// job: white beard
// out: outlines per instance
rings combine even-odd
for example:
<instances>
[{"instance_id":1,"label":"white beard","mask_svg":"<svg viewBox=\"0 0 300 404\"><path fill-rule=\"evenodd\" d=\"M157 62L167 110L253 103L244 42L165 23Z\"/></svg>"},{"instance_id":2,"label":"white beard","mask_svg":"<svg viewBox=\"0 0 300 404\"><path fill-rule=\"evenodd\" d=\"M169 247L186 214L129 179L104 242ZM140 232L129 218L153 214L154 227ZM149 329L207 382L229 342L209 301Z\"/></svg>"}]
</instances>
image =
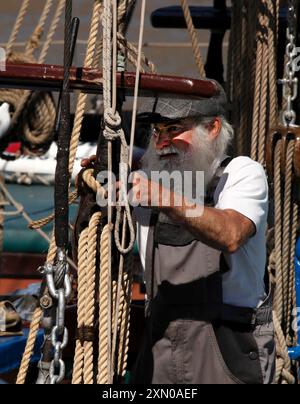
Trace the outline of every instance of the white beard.
<instances>
[{"instance_id":1,"label":"white beard","mask_svg":"<svg viewBox=\"0 0 300 404\"><path fill-rule=\"evenodd\" d=\"M221 156L217 156L214 149L213 141L209 140L205 129L198 129L194 132L192 144L187 152L180 151L176 147L172 146L165 148L161 151L156 151L152 139L148 148L141 161L142 165L141 169L147 174L148 178L151 178L151 173L154 171L158 172L166 171L170 174L177 170L183 174L188 171L195 173L198 171L204 172L204 183L205 191L210 183L218 167ZM176 155L169 158L161 159L161 156L175 152Z\"/></svg>"}]
</instances>

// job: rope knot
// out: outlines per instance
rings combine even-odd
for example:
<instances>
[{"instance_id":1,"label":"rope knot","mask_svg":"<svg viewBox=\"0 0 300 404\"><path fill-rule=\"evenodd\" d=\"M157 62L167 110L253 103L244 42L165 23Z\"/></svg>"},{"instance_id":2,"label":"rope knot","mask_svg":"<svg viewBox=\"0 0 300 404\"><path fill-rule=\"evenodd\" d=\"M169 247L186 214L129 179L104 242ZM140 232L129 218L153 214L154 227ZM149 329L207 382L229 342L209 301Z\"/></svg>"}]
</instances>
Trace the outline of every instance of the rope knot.
<instances>
[{"instance_id":1,"label":"rope knot","mask_svg":"<svg viewBox=\"0 0 300 404\"><path fill-rule=\"evenodd\" d=\"M121 125L121 119L120 115L118 111L114 112L112 108L107 108L105 112L104 113L104 118L106 125L113 129L114 128L119 128Z\"/></svg>"},{"instance_id":2,"label":"rope knot","mask_svg":"<svg viewBox=\"0 0 300 404\"><path fill-rule=\"evenodd\" d=\"M105 138L110 141L115 140L115 139L120 137L121 122L121 118L119 113L118 112L114 112L112 108L107 108L104 113L104 116L105 128L103 133Z\"/></svg>"}]
</instances>

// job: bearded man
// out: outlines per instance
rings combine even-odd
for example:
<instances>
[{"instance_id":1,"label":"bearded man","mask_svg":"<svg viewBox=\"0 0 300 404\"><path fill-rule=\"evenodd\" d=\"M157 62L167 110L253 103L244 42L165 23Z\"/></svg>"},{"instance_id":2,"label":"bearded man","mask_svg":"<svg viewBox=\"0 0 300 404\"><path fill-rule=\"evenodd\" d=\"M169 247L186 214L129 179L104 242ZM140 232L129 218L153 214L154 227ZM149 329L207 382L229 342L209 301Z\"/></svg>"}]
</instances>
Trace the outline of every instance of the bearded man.
<instances>
[{"instance_id":1,"label":"bearded man","mask_svg":"<svg viewBox=\"0 0 300 404\"><path fill-rule=\"evenodd\" d=\"M219 95L210 99L186 99L170 98L156 99L143 105L139 120L152 124L152 135L149 146L141 161L142 172L135 172L132 179L131 201L135 206L141 205L135 209L138 226L137 238L142 265L144 269L147 294L145 336L133 374L133 383L151 384L270 384L274 382L275 366L275 349L271 302L271 292L267 295L265 284L266 244L265 236L268 210L268 185L263 166L247 157L229 158L226 154L234 132L226 118L226 95L217 82ZM182 187L193 191L187 194L179 187L171 183L168 187L154 180L152 173L180 173L184 180L188 179L189 187ZM191 198L202 185L204 198ZM205 177L197 176L198 172L203 172ZM88 160L83 162L83 167L89 164Z\"/></svg>"},{"instance_id":2,"label":"bearded man","mask_svg":"<svg viewBox=\"0 0 300 404\"><path fill-rule=\"evenodd\" d=\"M143 344L134 373L133 383L176 384L273 384L275 364L274 336L270 295L267 296L264 282L266 258L266 243L265 236L268 208L268 185L263 166L247 157L230 158L225 154L233 136L233 129L225 119L226 99L223 89L219 86L219 95L211 99L192 100L182 99L157 99L143 107L145 112L139 118L152 124L152 137L148 148L142 160L142 170L147 174L135 173L133 179L134 193L133 202L142 206L136 209L138 228L138 242L142 264L144 268L147 293L147 327ZM205 202L194 201L171 186L166 187L150 179L151 174L158 171L177 172L204 172L204 183ZM198 186L195 174L191 182L193 190ZM191 215L191 209L199 214Z\"/></svg>"}]
</instances>

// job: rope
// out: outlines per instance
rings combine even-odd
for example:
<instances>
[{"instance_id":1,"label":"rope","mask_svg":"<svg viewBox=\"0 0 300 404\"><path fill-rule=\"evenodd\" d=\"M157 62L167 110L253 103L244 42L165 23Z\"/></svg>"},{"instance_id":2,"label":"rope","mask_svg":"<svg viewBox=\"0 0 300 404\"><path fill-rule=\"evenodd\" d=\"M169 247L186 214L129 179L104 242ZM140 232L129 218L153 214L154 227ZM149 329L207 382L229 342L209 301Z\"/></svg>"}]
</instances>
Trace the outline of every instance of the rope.
<instances>
[{"instance_id":1,"label":"rope","mask_svg":"<svg viewBox=\"0 0 300 404\"><path fill-rule=\"evenodd\" d=\"M279 383L283 384L295 384L295 379L291 373L291 364L287 349L284 335L279 321L277 317L277 313L273 310L273 319L275 332L276 350L277 357L276 366L276 376L275 381L278 385Z\"/></svg>"},{"instance_id":2,"label":"rope","mask_svg":"<svg viewBox=\"0 0 300 404\"><path fill-rule=\"evenodd\" d=\"M119 376L124 377L126 372L129 347L130 321L130 308L132 288L133 278L133 259L132 255L127 258L127 269L124 275L124 292L122 297L123 299L123 304L120 304L121 308L120 313L121 320L120 329L120 340L118 356L118 367L117 371Z\"/></svg>"},{"instance_id":3,"label":"rope","mask_svg":"<svg viewBox=\"0 0 300 404\"><path fill-rule=\"evenodd\" d=\"M103 230L100 243L100 259L101 265L100 269L99 290L99 345L98 368L97 384L109 384L110 380L110 373L109 371L111 366L110 361L110 334L109 330L111 329L111 311L109 310L110 292L109 262L110 260L109 256L110 252L110 244L109 240L111 236L111 232L108 225L106 225Z\"/></svg>"},{"instance_id":4,"label":"rope","mask_svg":"<svg viewBox=\"0 0 300 404\"><path fill-rule=\"evenodd\" d=\"M87 98L87 94L80 93L78 99L75 116L75 119L72 133L70 149L70 155L69 172L72 173L75 159L80 136L83 118L86 106ZM100 0L95 0L93 10L91 25L88 42L84 65L85 68L89 68L93 67L94 58L96 41L98 32L101 14L101 4Z\"/></svg>"},{"instance_id":5,"label":"rope","mask_svg":"<svg viewBox=\"0 0 300 404\"><path fill-rule=\"evenodd\" d=\"M276 48L278 37L277 29L279 14L279 0L261 0L258 13L258 20L259 22L257 32L257 53L256 64L254 102L252 129L252 134L251 157L263 164L265 163L265 154L266 136L270 127L276 123L277 117L277 95L276 64Z\"/></svg>"},{"instance_id":6,"label":"rope","mask_svg":"<svg viewBox=\"0 0 300 404\"><path fill-rule=\"evenodd\" d=\"M261 31L263 27L265 21L261 9L258 17L260 29L257 32L257 39L256 37L257 45L256 70L255 77L254 107L253 114L252 134L252 138L251 155L252 159L257 159L258 140L260 135L259 130L259 116L261 95L262 77L262 68L265 68L262 64L263 60L263 36Z\"/></svg>"},{"instance_id":7,"label":"rope","mask_svg":"<svg viewBox=\"0 0 300 404\"><path fill-rule=\"evenodd\" d=\"M12 31L9 39L7 43L6 50L7 55L11 54L12 49L17 37L23 23L24 18L28 10L30 2L30 0L23 0L17 17Z\"/></svg>"},{"instance_id":8,"label":"rope","mask_svg":"<svg viewBox=\"0 0 300 404\"><path fill-rule=\"evenodd\" d=\"M273 127L277 124L278 110L278 105L277 82L277 44L278 40L279 4L279 0L269 0L269 8L272 15L275 15L275 20L276 24L273 30L269 25L268 35L270 39L269 58L269 70L270 100L270 118L269 127Z\"/></svg>"},{"instance_id":9,"label":"rope","mask_svg":"<svg viewBox=\"0 0 300 404\"><path fill-rule=\"evenodd\" d=\"M118 47L122 52L123 54L133 66L137 67L137 63L136 61L138 57L139 52L137 48L125 38L124 39L123 35L120 33L117 34L118 43ZM141 63L148 69L150 73L155 74L157 74L157 70L155 64L151 61L141 52ZM146 71L141 65L139 69L140 73L145 73Z\"/></svg>"},{"instance_id":10,"label":"rope","mask_svg":"<svg viewBox=\"0 0 300 404\"><path fill-rule=\"evenodd\" d=\"M118 280L117 285L114 281L113 288L113 295L114 301L113 299L114 304L113 311L113 319L112 323L113 325L112 351L111 355L113 363L111 368L114 368L116 351L117 337L119 329L120 324L122 319L122 315L123 307L126 296L124 289L123 291L124 283L123 285L124 279L124 261L125 259L123 255L121 255L119 265ZM125 244L126 240L126 228L127 222L124 216L123 220L122 239L122 248ZM119 344L123 344L124 335L120 335Z\"/></svg>"},{"instance_id":11,"label":"rope","mask_svg":"<svg viewBox=\"0 0 300 404\"><path fill-rule=\"evenodd\" d=\"M275 245L276 267L276 286L274 298L274 311L276 312L279 323L281 324L282 320L282 282L283 278L282 269L282 259L281 255L282 247L282 235L281 214L282 214L281 199L281 141L278 141L275 148L274 161L274 188L275 210Z\"/></svg>"},{"instance_id":12,"label":"rope","mask_svg":"<svg viewBox=\"0 0 300 404\"><path fill-rule=\"evenodd\" d=\"M127 297L130 292L125 291L121 291L121 284L126 276L123 271L124 261L124 254L120 258L118 281L117 289L115 299L115 307L113 316L114 320L112 352L112 359L114 362L116 346L119 321L121 321L121 327L119 340L120 342L119 346L122 346L123 350L119 348L118 366L117 370L118 374L123 373L122 362L126 367L127 359L126 348L128 344L127 331L125 331L129 320L129 309L128 305L124 306ZM137 53L136 74L134 96L130 141L129 158L129 166L132 167L132 161L134 141L136 120L138 96L140 76L142 57L142 50L146 5L146 1L143 0L141 7L139 42ZM118 250L123 254L129 252L124 247L126 240L126 232L127 220L129 221L128 225L132 234L134 234L133 224L130 220L131 218L129 209L126 205L123 217L123 225L122 244L119 243L119 237L118 233L121 220L120 209L117 208L117 214L115 230L115 238ZM125 341L125 347L123 347L123 341ZM119 355L123 353L124 351L124 355Z\"/></svg>"},{"instance_id":13,"label":"rope","mask_svg":"<svg viewBox=\"0 0 300 404\"><path fill-rule=\"evenodd\" d=\"M261 39L262 43L262 55L261 78L261 93L260 97L259 120L259 130L258 149L256 159L263 165L265 161L265 141L268 129L267 125L268 117L267 104L269 93L268 73L268 69L262 67L264 66L268 66L269 51L268 34L268 30L265 28L268 27L270 23L267 16L267 0L262 3L263 7L262 16L262 35Z\"/></svg>"},{"instance_id":14,"label":"rope","mask_svg":"<svg viewBox=\"0 0 300 404\"><path fill-rule=\"evenodd\" d=\"M95 287L96 265L97 237L97 233L98 227L100 223L101 217L101 213L98 212L93 215L89 225L88 240L88 251L86 268L87 278L86 290L85 311L85 319L84 326L94 328L95 300ZM84 384L93 384L93 341L84 341Z\"/></svg>"},{"instance_id":15,"label":"rope","mask_svg":"<svg viewBox=\"0 0 300 404\"><path fill-rule=\"evenodd\" d=\"M52 22L45 42L41 51L38 61L39 64L43 64L45 60L48 53L49 48L52 42L54 35L55 34L63 12L65 5L65 1L67 0L60 0L57 6L57 8Z\"/></svg>"},{"instance_id":16,"label":"rope","mask_svg":"<svg viewBox=\"0 0 300 404\"><path fill-rule=\"evenodd\" d=\"M283 232L282 239L282 248L281 255L282 253L283 293L283 305L282 309L284 322L283 323L284 330L287 324L284 324L290 316L290 308L288 305L289 287L291 270L292 266L292 262L290 262L290 251L296 247L291 245L291 222L292 200L292 190L293 162L295 146L295 141L290 141L287 147L286 162L285 172L284 205L284 209L282 213Z\"/></svg>"},{"instance_id":17,"label":"rope","mask_svg":"<svg viewBox=\"0 0 300 404\"><path fill-rule=\"evenodd\" d=\"M139 41L138 48L138 53L136 71L134 97L132 116L131 132L130 137L129 163L129 166L132 167L133 152L135 135L136 124L138 97L139 92L140 74L141 61L144 30L145 24L146 2L146 0L142 0L140 23Z\"/></svg>"},{"instance_id":18,"label":"rope","mask_svg":"<svg viewBox=\"0 0 300 404\"><path fill-rule=\"evenodd\" d=\"M283 384L295 384L295 379L291 371L291 361L288 354L287 345L293 342L290 332L294 332L291 328L291 314L293 310L294 300L294 293L293 289L294 283L293 261L296 241L298 208L292 201L292 186L293 164L295 141L289 141L286 152L286 156L282 156L281 149L282 142L280 139L275 146L274 163L274 190L275 212L275 248L274 252L275 262L275 279L271 280L276 284L273 309L277 358L276 363L276 382ZM281 171L281 160L283 157L286 161L285 168L285 181L283 190Z\"/></svg>"},{"instance_id":19,"label":"rope","mask_svg":"<svg viewBox=\"0 0 300 404\"><path fill-rule=\"evenodd\" d=\"M295 275L295 266L294 262L295 256L295 250L297 235L299 215L299 208L297 203L293 203L292 221L291 242L290 259L291 265L290 274L288 303L288 307L292 307L296 318L297 318L297 307L296 298ZM286 334L288 335L289 332L292 333L292 336L288 342L292 345L297 345L297 335L295 330L291 329L291 323L290 325L291 318L289 315L287 318L287 330Z\"/></svg>"},{"instance_id":20,"label":"rope","mask_svg":"<svg viewBox=\"0 0 300 404\"><path fill-rule=\"evenodd\" d=\"M43 312L41 308L37 308L34 313L30 327L28 338L26 344L25 350L23 355L19 371L16 384L24 384L25 382L28 371L29 364L32 356L39 328L39 325L41 321L43 316ZM48 252L47 258L47 262L53 263L56 255L56 249L54 237L52 239Z\"/></svg>"},{"instance_id":21,"label":"rope","mask_svg":"<svg viewBox=\"0 0 300 404\"><path fill-rule=\"evenodd\" d=\"M203 60L202 61L201 51L199 43L200 42L194 25L188 4L187 0L180 0L187 26L191 39L193 51L196 63L199 73L200 77L206 77L206 75Z\"/></svg>"},{"instance_id":22,"label":"rope","mask_svg":"<svg viewBox=\"0 0 300 404\"><path fill-rule=\"evenodd\" d=\"M44 26L51 10L53 4L53 0L47 0L45 4L44 8L39 21L33 33L28 41L26 46L25 49L25 54L32 56L35 49L39 48L40 41L43 35L44 31Z\"/></svg>"},{"instance_id":23,"label":"rope","mask_svg":"<svg viewBox=\"0 0 300 404\"><path fill-rule=\"evenodd\" d=\"M93 334L95 313L95 290L96 268L97 238L97 234L101 219L101 213L97 212L91 218L88 229L85 229L81 234L79 242L78 263L79 261L78 284L78 305L77 309L78 333L82 332L83 337L79 335L76 342L76 347L72 383L79 384L82 382L85 384L93 384L94 377L93 372L94 351L93 348L93 338L85 338L84 335Z\"/></svg>"},{"instance_id":24,"label":"rope","mask_svg":"<svg viewBox=\"0 0 300 404\"><path fill-rule=\"evenodd\" d=\"M37 308L34 313L33 316L27 341L24 353L22 359L16 383L18 385L25 384L26 377L28 370L29 365L33 352L35 344L37 334L39 329L39 325L42 319L43 311L39 308Z\"/></svg>"},{"instance_id":25,"label":"rope","mask_svg":"<svg viewBox=\"0 0 300 404\"><path fill-rule=\"evenodd\" d=\"M36 221L30 221L29 228L32 229L36 230L41 228L47 225L53 221L54 219L54 213L52 213L52 214L46 217ZM78 194L77 190L69 194L69 203L70 205L74 203L77 199L78 198Z\"/></svg>"},{"instance_id":26,"label":"rope","mask_svg":"<svg viewBox=\"0 0 300 404\"><path fill-rule=\"evenodd\" d=\"M230 37L228 60L227 93L232 107L231 119L236 131L235 142L235 152L239 155L249 155L264 165L265 159L265 141L269 128L275 125L277 118L277 89L276 66L276 51L278 40L279 0L255 0L251 2L244 0L233 0L232 5L232 16L233 22ZM240 66L239 70L235 66Z\"/></svg>"},{"instance_id":27,"label":"rope","mask_svg":"<svg viewBox=\"0 0 300 404\"><path fill-rule=\"evenodd\" d=\"M78 288L77 311L77 325L79 330L84 325L85 315L86 286L87 266L87 260L88 238L88 227L82 231L80 236L78 250ZM81 384L83 377L84 351L83 345L79 339L77 339L76 344L73 371L72 384Z\"/></svg>"}]
</instances>

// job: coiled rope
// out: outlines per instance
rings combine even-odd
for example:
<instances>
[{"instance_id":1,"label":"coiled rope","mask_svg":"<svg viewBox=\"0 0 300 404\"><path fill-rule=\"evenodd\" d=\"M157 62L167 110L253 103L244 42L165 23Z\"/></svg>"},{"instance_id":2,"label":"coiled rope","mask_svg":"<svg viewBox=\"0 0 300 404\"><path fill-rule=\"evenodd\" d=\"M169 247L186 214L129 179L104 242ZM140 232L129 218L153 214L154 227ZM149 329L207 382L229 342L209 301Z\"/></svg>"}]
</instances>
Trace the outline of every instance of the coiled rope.
<instances>
[{"instance_id":1,"label":"coiled rope","mask_svg":"<svg viewBox=\"0 0 300 404\"><path fill-rule=\"evenodd\" d=\"M51 143L56 112L54 101L50 93L44 92L38 92L34 93L28 90L6 90L4 89L0 91L0 102L7 102L13 107L14 111L12 118L11 127L20 134L24 144L24 151L28 154L33 153L39 155L44 153ZM44 31L44 27L51 10L53 4L53 0L47 0L44 7L38 24L26 45L24 53L16 53L12 51L13 45L15 41L29 7L29 1L23 2L16 22L6 48L8 62L13 63L34 63L35 61L33 54L38 47L39 43ZM57 28L64 8L65 0L60 0L58 4L44 44L38 59L38 63L44 63Z\"/></svg>"}]
</instances>

